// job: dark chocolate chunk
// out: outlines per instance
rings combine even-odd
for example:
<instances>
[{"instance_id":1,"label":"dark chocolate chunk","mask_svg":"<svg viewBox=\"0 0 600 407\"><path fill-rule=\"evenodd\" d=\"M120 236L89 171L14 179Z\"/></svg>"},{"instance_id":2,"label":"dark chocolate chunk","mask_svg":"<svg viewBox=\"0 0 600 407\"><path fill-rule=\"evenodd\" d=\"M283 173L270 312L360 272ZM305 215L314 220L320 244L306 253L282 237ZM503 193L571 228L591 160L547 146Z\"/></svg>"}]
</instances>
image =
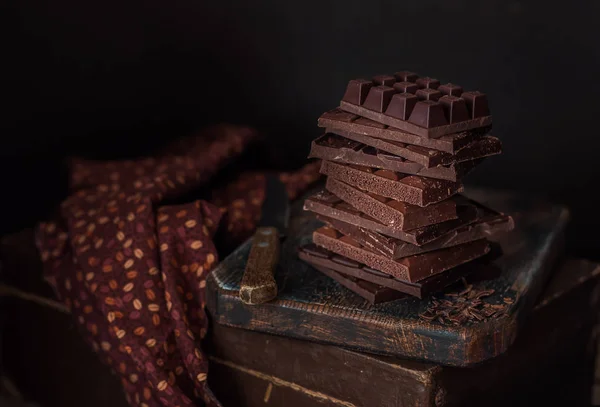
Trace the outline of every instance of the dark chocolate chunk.
<instances>
[{"instance_id":1,"label":"dark chocolate chunk","mask_svg":"<svg viewBox=\"0 0 600 407\"><path fill-rule=\"evenodd\" d=\"M417 102L410 116L408 121L418 126L428 128L442 126L448 123L445 116L443 107L440 103L433 101L426 100Z\"/></svg>"},{"instance_id":2,"label":"dark chocolate chunk","mask_svg":"<svg viewBox=\"0 0 600 407\"><path fill-rule=\"evenodd\" d=\"M417 96L410 93L401 93L393 95L391 100L385 113L389 116L398 118L402 120L407 120L412 112L418 100Z\"/></svg>"},{"instance_id":3,"label":"dark chocolate chunk","mask_svg":"<svg viewBox=\"0 0 600 407\"><path fill-rule=\"evenodd\" d=\"M489 116L490 113L486 94L476 91L472 91L470 92L464 92L461 96L465 101L470 113L471 118L474 119L482 117Z\"/></svg>"},{"instance_id":4,"label":"dark chocolate chunk","mask_svg":"<svg viewBox=\"0 0 600 407\"><path fill-rule=\"evenodd\" d=\"M439 80L428 77L423 77L415 80L416 84L420 87L418 88L427 88L436 89L440 86L440 82Z\"/></svg>"},{"instance_id":5,"label":"dark chocolate chunk","mask_svg":"<svg viewBox=\"0 0 600 407\"><path fill-rule=\"evenodd\" d=\"M384 75L378 75L373 78L373 82L378 85L392 87L396 82L396 80L394 76Z\"/></svg>"},{"instance_id":6,"label":"dark chocolate chunk","mask_svg":"<svg viewBox=\"0 0 600 407\"><path fill-rule=\"evenodd\" d=\"M426 88L424 89L419 89L416 93L417 98L420 100L426 100L437 101L442 97L442 93L440 91L430 88Z\"/></svg>"},{"instance_id":7,"label":"dark chocolate chunk","mask_svg":"<svg viewBox=\"0 0 600 407\"><path fill-rule=\"evenodd\" d=\"M348 85L343 100L349 103L358 105L362 105L364 102L370 89L373 87L373 83L370 81L362 79L357 79L355 80L351 80Z\"/></svg>"},{"instance_id":8,"label":"dark chocolate chunk","mask_svg":"<svg viewBox=\"0 0 600 407\"><path fill-rule=\"evenodd\" d=\"M398 81L409 82L415 82L419 77L416 73L408 71L399 71L394 74L394 75Z\"/></svg>"},{"instance_id":9,"label":"dark chocolate chunk","mask_svg":"<svg viewBox=\"0 0 600 407\"><path fill-rule=\"evenodd\" d=\"M363 104L364 108L379 112L384 112L387 108L390 102L392 97L396 92L393 88L386 86L377 86L371 88Z\"/></svg>"},{"instance_id":10,"label":"dark chocolate chunk","mask_svg":"<svg viewBox=\"0 0 600 407\"><path fill-rule=\"evenodd\" d=\"M409 82L398 82L393 85L393 87L397 92L402 93L406 93L415 94L419 88L415 83Z\"/></svg>"},{"instance_id":11,"label":"dark chocolate chunk","mask_svg":"<svg viewBox=\"0 0 600 407\"><path fill-rule=\"evenodd\" d=\"M443 106L447 121L452 124L453 123L461 122L469 119L470 115L465 100L462 98L454 96L444 96L438 100L442 106Z\"/></svg>"},{"instance_id":12,"label":"dark chocolate chunk","mask_svg":"<svg viewBox=\"0 0 600 407\"><path fill-rule=\"evenodd\" d=\"M452 96L460 97L463 91L462 87L451 83L447 83L449 84L441 85L438 89L441 93L445 95Z\"/></svg>"}]
</instances>

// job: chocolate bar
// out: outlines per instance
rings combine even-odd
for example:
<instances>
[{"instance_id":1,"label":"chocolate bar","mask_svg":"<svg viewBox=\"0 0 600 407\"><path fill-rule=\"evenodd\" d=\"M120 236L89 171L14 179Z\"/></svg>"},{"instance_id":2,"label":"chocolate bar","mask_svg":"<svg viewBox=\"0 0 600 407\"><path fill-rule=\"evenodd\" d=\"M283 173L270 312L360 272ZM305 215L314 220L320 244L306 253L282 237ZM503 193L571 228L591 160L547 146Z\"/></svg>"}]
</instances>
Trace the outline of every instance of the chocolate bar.
<instances>
[{"instance_id":1,"label":"chocolate bar","mask_svg":"<svg viewBox=\"0 0 600 407\"><path fill-rule=\"evenodd\" d=\"M418 136L374 121L336 108L323 114L318 120L318 125L330 132L338 133L343 131L388 140L420 146L453 154L468 144L480 137L489 132L490 127L486 127L448 135L435 139L430 139Z\"/></svg>"},{"instance_id":2,"label":"chocolate bar","mask_svg":"<svg viewBox=\"0 0 600 407\"><path fill-rule=\"evenodd\" d=\"M424 178L385 170L376 170L371 168L352 165L346 166L327 161L323 161L320 169L321 173L367 191L410 204L423 207L442 201L463 190L462 184L447 181Z\"/></svg>"},{"instance_id":3,"label":"chocolate bar","mask_svg":"<svg viewBox=\"0 0 600 407\"><path fill-rule=\"evenodd\" d=\"M437 292L467 275L473 272L478 268L484 268L486 265L469 263L454 268L445 272L437 274L419 282L413 283L396 279L391 275L384 273L352 260L338 255L314 244L309 244L300 248L298 254L300 259L310 264L316 268L324 268L381 286L416 297L422 298L431 293Z\"/></svg>"},{"instance_id":4,"label":"chocolate bar","mask_svg":"<svg viewBox=\"0 0 600 407\"><path fill-rule=\"evenodd\" d=\"M313 242L317 245L344 257L346 257L393 276L398 279L413 282L417 282L478 258L488 253L490 249L488 242L484 239L454 247L403 258L398 260L389 259L362 246L349 236L343 235L330 227L323 227L313 231Z\"/></svg>"},{"instance_id":5,"label":"chocolate bar","mask_svg":"<svg viewBox=\"0 0 600 407\"><path fill-rule=\"evenodd\" d=\"M408 231L399 231L382 224L375 219L355 209L350 205L327 191L322 191L307 198L304 203L304 209L316 213L321 221L328 222L327 218L333 218L348 223L392 237L396 238L415 245L421 246L437 239L459 228L476 221L478 212L476 207L469 205L464 205L457 208L457 219Z\"/></svg>"},{"instance_id":6,"label":"chocolate bar","mask_svg":"<svg viewBox=\"0 0 600 407\"><path fill-rule=\"evenodd\" d=\"M387 302L406 297L406 294L365 280L359 279L350 275L340 273L332 269L313 264L312 265L313 267L328 277L331 278L340 284L361 297L366 299L370 304L377 304Z\"/></svg>"},{"instance_id":7,"label":"chocolate bar","mask_svg":"<svg viewBox=\"0 0 600 407\"><path fill-rule=\"evenodd\" d=\"M342 164L351 164L368 167L386 169L391 171L456 182L466 175L484 159L478 159L442 166L427 168L420 164L407 160L402 157L389 154L367 145L332 133L327 133L312 142L309 158L317 158Z\"/></svg>"},{"instance_id":8,"label":"chocolate bar","mask_svg":"<svg viewBox=\"0 0 600 407\"><path fill-rule=\"evenodd\" d=\"M473 141L459 150L454 155L418 146L411 145L394 141L385 140L354 133L339 131L338 135L354 141L368 145L389 153L415 162L429 168L441 165L447 165L491 156L500 154L502 145L499 139L490 135L483 136Z\"/></svg>"},{"instance_id":9,"label":"chocolate bar","mask_svg":"<svg viewBox=\"0 0 600 407\"><path fill-rule=\"evenodd\" d=\"M386 80L382 82L378 76L371 81L360 79L350 81L340 105L341 109L422 137L434 138L471 129L492 125L492 118L490 114L486 95L477 91L464 92L460 86L451 84L441 85L438 80L427 77L420 78L414 74L407 76L402 73L398 73L393 76L385 76Z\"/></svg>"},{"instance_id":10,"label":"chocolate bar","mask_svg":"<svg viewBox=\"0 0 600 407\"><path fill-rule=\"evenodd\" d=\"M358 189L333 178L328 178L326 184L326 189L356 209L395 230L405 231L443 222L457 218L456 203L453 199L446 200L426 207L420 207L408 204Z\"/></svg>"},{"instance_id":11,"label":"chocolate bar","mask_svg":"<svg viewBox=\"0 0 600 407\"><path fill-rule=\"evenodd\" d=\"M414 255L456 246L492 236L496 234L510 231L515 227L512 217L498 213L486 208L480 218L475 222L458 228L430 243L420 246L405 242L399 239L386 236L336 219L318 216L318 218L341 233L351 237L363 246L392 259L398 259Z\"/></svg>"}]
</instances>

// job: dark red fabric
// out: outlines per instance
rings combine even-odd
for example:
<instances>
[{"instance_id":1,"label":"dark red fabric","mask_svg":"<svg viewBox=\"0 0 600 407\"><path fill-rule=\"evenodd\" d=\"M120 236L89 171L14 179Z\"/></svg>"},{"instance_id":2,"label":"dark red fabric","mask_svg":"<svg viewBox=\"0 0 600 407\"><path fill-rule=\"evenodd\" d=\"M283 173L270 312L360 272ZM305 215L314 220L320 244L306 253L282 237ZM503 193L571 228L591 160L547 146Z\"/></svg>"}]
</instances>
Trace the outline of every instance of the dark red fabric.
<instances>
[{"instance_id":1,"label":"dark red fabric","mask_svg":"<svg viewBox=\"0 0 600 407\"><path fill-rule=\"evenodd\" d=\"M72 194L61 204L60 217L39 225L36 239L43 263L46 278L53 285L58 296L70 309L92 347L121 379L129 404L137 406L183 406L197 404L202 400L209 406L220 406L207 385L208 363L199 345L208 328L204 309L206 276L218 261L213 239L218 227L224 227L231 242L240 242L252 234L264 196L264 174L245 174L231 184L215 192L213 202L200 201L179 205L160 206L162 201L182 195L206 182L226 163L237 156L256 135L251 129L232 126L220 126L208 129L197 137L174 146L159 157L117 162L74 161L71 177ZM318 178L318 166L314 162L296 173L280 175L292 199Z\"/></svg>"}]
</instances>

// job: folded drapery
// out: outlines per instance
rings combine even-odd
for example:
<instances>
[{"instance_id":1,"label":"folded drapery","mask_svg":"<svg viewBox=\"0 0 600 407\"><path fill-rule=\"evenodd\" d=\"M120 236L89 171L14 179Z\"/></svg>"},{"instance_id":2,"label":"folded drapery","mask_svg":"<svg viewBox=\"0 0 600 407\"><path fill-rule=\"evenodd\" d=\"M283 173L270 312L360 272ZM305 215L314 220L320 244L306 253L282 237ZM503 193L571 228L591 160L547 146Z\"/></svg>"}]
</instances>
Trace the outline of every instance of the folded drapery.
<instances>
[{"instance_id":1,"label":"folded drapery","mask_svg":"<svg viewBox=\"0 0 600 407\"><path fill-rule=\"evenodd\" d=\"M44 273L59 297L70 309L86 340L121 379L129 404L142 407L196 405L202 400L209 406L220 406L206 383L208 364L199 344L208 329L204 305L207 273L219 262L213 238L220 227L231 242L239 242L250 236L259 216L264 194L264 173L245 173L232 183L213 192L211 202L203 200L182 204L160 205L167 200L173 200L205 184L227 163L242 153L256 135L252 129L223 125L210 128L197 136L172 146L160 156L135 160L107 162L73 161L70 182L72 193L61 205L58 218L38 225L36 241L44 266ZM291 200L319 178L318 163L312 163L294 173L281 173L280 178L286 184Z\"/></svg>"}]
</instances>

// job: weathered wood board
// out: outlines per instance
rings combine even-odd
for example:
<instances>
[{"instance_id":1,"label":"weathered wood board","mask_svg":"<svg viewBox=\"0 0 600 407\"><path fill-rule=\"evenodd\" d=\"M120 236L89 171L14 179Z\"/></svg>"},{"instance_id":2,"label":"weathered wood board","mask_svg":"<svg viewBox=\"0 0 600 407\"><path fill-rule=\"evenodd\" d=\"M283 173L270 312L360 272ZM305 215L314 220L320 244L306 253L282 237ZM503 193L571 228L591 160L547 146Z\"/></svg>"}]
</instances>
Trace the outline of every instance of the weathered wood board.
<instances>
[{"instance_id":1,"label":"weathered wood board","mask_svg":"<svg viewBox=\"0 0 600 407\"><path fill-rule=\"evenodd\" d=\"M481 362L503 353L514 340L522 320L528 315L546 282L557 259L562 256L564 231L569 217L566 208L542 201L509 193L480 190L468 190L468 196L497 210L511 214L515 221L515 230L493 239L502 249L503 255L493 261L500 273L495 279L473 283L477 289L493 289L495 293L485 300L496 304L508 301L507 315L501 318L469 323L459 326L424 320L419 316L431 305L432 298L422 300L408 298L374 306L320 273L297 258L297 248L311 241L311 233L319 223L313 215L302 210L302 200L293 205L288 238L282 246L282 255L276 275L279 291L277 299L266 304L251 306L243 304L238 297L239 286L245 266L250 245L247 241L215 268L208 281L209 299L207 305L214 322L230 326L336 345L368 352L425 360L445 365L466 366Z\"/></svg>"}]
</instances>

